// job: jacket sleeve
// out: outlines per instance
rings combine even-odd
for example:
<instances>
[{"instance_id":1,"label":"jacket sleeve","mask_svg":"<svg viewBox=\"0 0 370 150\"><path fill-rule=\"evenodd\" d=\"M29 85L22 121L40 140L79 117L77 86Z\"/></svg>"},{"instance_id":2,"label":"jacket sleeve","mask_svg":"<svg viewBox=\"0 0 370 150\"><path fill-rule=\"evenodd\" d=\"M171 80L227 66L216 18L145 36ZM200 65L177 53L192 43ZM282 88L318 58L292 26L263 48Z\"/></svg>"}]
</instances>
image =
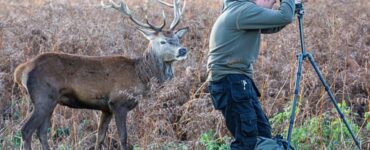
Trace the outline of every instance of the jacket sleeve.
<instances>
[{"instance_id":1,"label":"jacket sleeve","mask_svg":"<svg viewBox=\"0 0 370 150\"><path fill-rule=\"evenodd\" d=\"M287 26L285 25L283 26L281 26L273 28L261 29L261 33L264 34L269 34L276 33L283 29L283 28Z\"/></svg>"},{"instance_id":2,"label":"jacket sleeve","mask_svg":"<svg viewBox=\"0 0 370 150\"><path fill-rule=\"evenodd\" d=\"M280 7L278 10L269 9L257 6L255 3L251 3L251 2L247 4L238 12L236 20L236 25L239 30L250 29L265 29L278 28L276 29L271 30L274 31L281 30L284 26L292 22L293 20L295 8L294 0L282 0ZM268 32L267 29L266 32Z\"/></svg>"}]
</instances>

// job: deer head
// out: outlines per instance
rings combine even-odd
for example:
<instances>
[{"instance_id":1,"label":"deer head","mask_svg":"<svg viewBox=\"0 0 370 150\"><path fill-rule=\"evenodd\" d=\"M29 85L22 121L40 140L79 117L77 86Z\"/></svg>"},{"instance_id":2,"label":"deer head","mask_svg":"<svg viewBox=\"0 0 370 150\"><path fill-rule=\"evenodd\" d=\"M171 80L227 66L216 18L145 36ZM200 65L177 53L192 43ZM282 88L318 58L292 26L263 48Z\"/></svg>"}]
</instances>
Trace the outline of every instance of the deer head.
<instances>
[{"instance_id":1,"label":"deer head","mask_svg":"<svg viewBox=\"0 0 370 150\"><path fill-rule=\"evenodd\" d=\"M173 0L173 4L168 3L163 1L156 0L166 6L170 7L174 9L174 18L168 30L165 30L164 28L166 24L166 17L163 12L163 22L161 26L156 26L150 23L147 19L145 23L136 18L128 7L124 0L121 1L120 4L117 4L111 0L108 4L101 3L104 8L112 8L119 11L124 15L129 17L131 21L137 25L137 29L150 41L149 44L148 51L154 55L161 60L164 64L164 71L167 78L172 78L173 75L172 66L171 66L174 61L182 60L186 59L188 53L186 48L181 45L180 41L184 35L188 32L189 28L188 27L182 28L174 32L175 27L179 24L185 5L185 1L182 9L178 6L180 5L179 0Z\"/></svg>"}]
</instances>

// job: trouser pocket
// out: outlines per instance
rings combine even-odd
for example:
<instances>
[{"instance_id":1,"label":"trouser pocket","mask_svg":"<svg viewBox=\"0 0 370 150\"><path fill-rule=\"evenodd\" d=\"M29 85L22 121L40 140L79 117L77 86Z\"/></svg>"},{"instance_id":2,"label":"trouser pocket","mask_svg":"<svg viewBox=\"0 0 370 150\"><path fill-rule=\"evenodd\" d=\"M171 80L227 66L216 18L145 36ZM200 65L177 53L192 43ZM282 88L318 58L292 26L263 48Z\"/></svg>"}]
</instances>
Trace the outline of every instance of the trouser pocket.
<instances>
[{"instance_id":1,"label":"trouser pocket","mask_svg":"<svg viewBox=\"0 0 370 150\"><path fill-rule=\"evenodd\" d=\"M216 110L220 110L224 108L228 105L228 94L225 89L225 86L222 81L218 81L220 82L210 82L208 87L210 92L211 97L213 105Z\"/></svg>"},{"instance_id":2,"label":"trouser pocket","mask_svg":"<svg viewBox=\"0 0 370 150\"><path fill-rule=\"evenodd\" d=\"M248 101L252 99L255 100L259 99L258 98L258 93L256 88L252 80L248 77L244 75L239 75L228 75L227 78L231 86L230 88L231 92L230 92L233 99L236 102Z\"/></svg>"},{"instance_id":3,"label":"trouser pocket","mask_svg":"<svg viewBox=\"0 0 370 150\"><path fill-rule=\"evenodd\" d=\"M243 133L244 137L253 137L257 136L258 129L257 128L257 119L255 114L251 113L247 113L243 114L240 114L241 126L240 124L242 135Z\"/></svg>"}]
</instances>

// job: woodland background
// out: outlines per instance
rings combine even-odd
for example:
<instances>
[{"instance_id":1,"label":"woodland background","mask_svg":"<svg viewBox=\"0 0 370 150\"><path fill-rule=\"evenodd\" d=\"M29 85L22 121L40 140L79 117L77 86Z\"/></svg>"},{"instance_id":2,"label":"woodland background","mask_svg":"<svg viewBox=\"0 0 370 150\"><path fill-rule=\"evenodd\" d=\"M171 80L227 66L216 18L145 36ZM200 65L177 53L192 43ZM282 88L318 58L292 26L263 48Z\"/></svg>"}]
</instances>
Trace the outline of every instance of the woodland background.
<instances>
[{"instance_id":1,"label":"woodland background","mask_svg":"<svg viewBox=\"0 0 370 150\"><path fill-rule=\"evenodd\" d=\"M14 86L12 75L17 65L43 52L57 52L96 56L115 55L122 55L133 58L141 55L149 42L136 30L134 24L115 10L101 8L99 0L0 0L0 149L18 149L22 146L20 130L30 107L23 93ZM221 114L213 109L207 88L201 90L200 95L195 94L206 79L206 64L208 49L208 40L212 25L220 12L222 0L188 0L180 27L189 26L190 30L181 43L188 48L190 53L188 59L177 63L174 80L168 82L163 86L152 84L151 98L141 99L137 108L130 112L128 122L129 142L134 149L227 149L230 139ZM370 49L370 0L311 0L305 4L304 29L307 50L312 52L322 72L327 80L351 126L362 142L365 149L369 148L370 134L369 100L370 90L370 75L369 71ZM259 59L255 65L256 70L254 78L262 94L260 101L273 126L274 134L286 134L289 123L290 110L292 103L297 62L296 56L299 45L298 21L296 20L279 33L270 35L263 35ZM293 137L293 144L300 149L351 149L355 147L352 139L341 122L329 98L310 64L306 62L303 66L303 74L301 82L300 98ZM100 112L96 111L71 109L66 107L58 106L54 112L49 134L49 142L54 149L90 149L94 144ZM134 13L142 18L147 18L156 23L160 23L162 6L154 0L126 1ZM117 148L118 134L113 120L107 134L106 147L110 149ZM168 19L172 20L172 10L165 9ZM41 148L36 137L32 145L37 149Z\"/></svg>"}]
</instances>

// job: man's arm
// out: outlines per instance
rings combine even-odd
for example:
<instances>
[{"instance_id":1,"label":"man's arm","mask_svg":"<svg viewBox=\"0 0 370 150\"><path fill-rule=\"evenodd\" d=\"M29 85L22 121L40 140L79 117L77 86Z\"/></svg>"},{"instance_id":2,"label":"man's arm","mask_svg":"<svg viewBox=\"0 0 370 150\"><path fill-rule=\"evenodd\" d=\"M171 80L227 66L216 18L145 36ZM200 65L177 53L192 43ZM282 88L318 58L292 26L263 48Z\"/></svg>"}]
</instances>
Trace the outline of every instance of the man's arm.
<instances>
[{"instance_id":1,"label":"man's arm","mask_svg":"<svg viewBox=\"0 0 370 150\"><path fill-rule=\"evenodd\" d=\"M264 34L269 34L276 33L283 29L283 28L287 26L285 24L284 26L276 27L275 28L261 29L261 33Z\"/></svg>"},{"instance_id":2,"label":"man's arm","mask_svg":"<svg viewBox=\"0 0 370 150\"><path fill-rule=\"evenodd\" d=\"M236 21L236 25L239 30L248 29L265 29L278 28L269 31L275 31L280 30L286 25L292 22L294 17L295 5L294 0L282 0L280 7L278 10L269 9L257 6L256 4L252 3L250 5L246 5L246 7L238 13Z\"/></svg>"}]
</instances>

